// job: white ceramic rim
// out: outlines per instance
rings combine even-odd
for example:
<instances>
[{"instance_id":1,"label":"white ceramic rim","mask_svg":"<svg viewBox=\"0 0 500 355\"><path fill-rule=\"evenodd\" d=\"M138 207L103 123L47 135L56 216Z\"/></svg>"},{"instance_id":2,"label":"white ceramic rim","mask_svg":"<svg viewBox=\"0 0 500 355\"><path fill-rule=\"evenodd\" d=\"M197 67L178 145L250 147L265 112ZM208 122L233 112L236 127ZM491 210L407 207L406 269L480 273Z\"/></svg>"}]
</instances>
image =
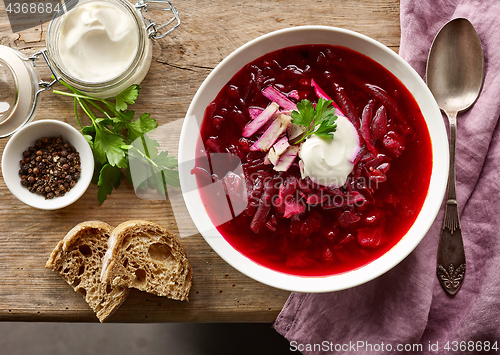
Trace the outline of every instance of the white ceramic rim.
<instances>
[{"instance_id":1,"label":"white ceramic rim","mask_svg":"<svg viewBox=\"0 0 500 355\"><path fill-rule=\"evenodd\" d=\"M257 38L240 47L223 60L208 76L197 91L187 112L180 138L179 153L179 169L181 188L184 192L195 178L190 173L191 167L185 162L194 162L195 148L193 144L193 120L201 121L205 107L213 100L223 86L243 66L269 52L283 48L303 44L330 44L348 47L370 57L390 70L411 91L419 105L428 127L432 145L433 162L430 185L421 212L408 232L394 247L382 256L368 264L357 269L341 274L319 277L310 277L291 275L272 270L256 263L233 248L214 227L204 208L199 194L190 193L188 197L183 193L188 210L196 226L212 249L234 268L252 278L267 285L286 290L302 292L329 292L353 287L369 281L383 274L398 264L414 250L426 234L438 213L447 185L449 158L447 134L443 119L437 104L423 80L413 68L392 50L380 43L364 35L348 30L325 26L299 26L276 31ZM205 102L197 102L203 99L202 93L209 89L213 97L205 98ZM203 107L200 119L196 104L199 110Z\"/></svg>"},{"instance_id":2,"label":"white ceramic rim","mask_svg":"<svg viewBox=\"0 0 500 355\"><path fill-rule=\"evenodd\" d=\"M2 157L2 172L5 183L12 194L21 201L26 204L33 207L44 210L54 210L66 207L78 200L86 191L92 179L94 165L93 154L88 143L80 132L72 126L64 122L50 119L45 119L27 124L19 130L10 138L5 147ZM82 169L80 178L73 188L63 196L47 199L40 195L30 192L20 184L20 178L18 174L19 168L19 161L22 157L23 151L33 145L36 140L46 136L57 136L62 135L65 141L69 141L79 153L81 158L81 165Z\"/></svg>"}]
</instances>

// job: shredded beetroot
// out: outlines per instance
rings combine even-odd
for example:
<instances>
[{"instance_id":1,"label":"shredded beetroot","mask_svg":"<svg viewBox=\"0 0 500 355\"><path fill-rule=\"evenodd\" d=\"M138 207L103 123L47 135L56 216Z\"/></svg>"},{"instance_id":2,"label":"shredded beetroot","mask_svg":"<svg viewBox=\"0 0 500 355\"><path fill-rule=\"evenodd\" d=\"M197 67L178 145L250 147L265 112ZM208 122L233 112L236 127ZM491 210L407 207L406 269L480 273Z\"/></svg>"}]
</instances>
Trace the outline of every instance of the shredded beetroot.
<instances>
[{"instance_id":1,"label":"shredded beetroot","mask_svg":"<svg viewBox=\"0 0 500 355\"><path fill-rule=\"evenodd\" d=\"M367 148L376 155L376 148L372 145L370 135L370 126L372 119L375 102L374 100L370 100L364 108L363 111L360 131Z\"/></svg>"},{"instance_id":2,"label":"shredded beetroot","mask_svg":"<svg viewBox=\"0 0 500 355\"><path fill-rule=\"evenodd\" d=\"M364 202L365 200L364 196L360 193L357 191L352 191L347 193L347 205L360 204Z\"/></svg>"},{"instance_id":3,"label":"shredded beetroot","mask_svg":"<svg viewBox=\"0 0 500 355\"><path fill-rule=\"evenodd\" d=\"M219 139L217 138L208 138L205 143L208 148L213 152L220 153L226 150L222 147L222 146Z\"/></svg>"},{"instance_id":4,"label":"shredded beetroot","mask_svg":"<svg viewBox=\"0 0 500 355\"><path fill-rule=\"evenodd\" d=\"M296 110L296 104L289 100L287 96L282 93L272 86L269 86L262 90L262 94L270 100L275 102L281 107L286 110Z\"/></svg>"},{"instance_id":5,"label":"shredded beetroot","mask_svg":"<svg viewBox=\"0 0 500 355\"><path fill-rule=\"evenodd\" d=\"M243 213L248 216L253 216L258 206L259 206L264 187L264 183L263 179L258 178L254 182L250 187L247 183L248 203L246 208Z\"/></svg>"},{"instance_id":6,"label":"shredded beetroot","mask_svg":"<svg viewBox=\"0 0 500 355\"><path fill-rule=\"evenodd\" d=\"M318 98L322 98L326 100L332 100L324 91L316 82L314 79L311 79L311 85L314 89L315 92L318 97ZM335 103L333 103L334 107L339 108Z\"/></svg>"},{"instance_id":7,"label":"shredded beetroot","mask_svg":"<svg viewBox=\"0 0 500 355\"><path fill-rule=\"evenodd\" d=\"M342 111L345 115L351 122L358 131L360 128L360 121L358 116L354 105L347 95L344 88L336 83L334 83L335 92L337 100Z\"/></svg>"},{"instance_id":8,"label":"shredded beetroot","mask_svg":"<svg viewBox=\"0 0 500 355\"><path fill-rule=\"evenodd\" d=\"M298 182L298 188L302 191L307 194L311 193L313 191L314 185L312 181L309 177L304 178L306 179L299 179Z\"/></svg>"},{"instance_id":9,"label":"shredded beetroot","mask_svg":"<svg viewBox=\"0 0 500 355\"><path fill-rule=\"evenodd\" d=\"M311 86L313 87L316 94L318 98L322 98L326 100L332 100L332 105L337 110L337 115L345 116L338 104L329 96L325 93L325 92L317 83L314 79L311 79Z\"/></svg>"},{"instance_id":10,"label":"shredded beetroot","mask_svg":"<svg viewBox=\"0 0 500 355\"><path fill-rule=\"evenodd\" d=\"M250 107L248 111L249 113L250 119L253 120L260 115L263 111L263 109L254 107Z\"/></svg>"},{"instance_id":11,"label":"shredded beetroot","mask_svg":"<svg viewBox=\"0 0 500 355\"><path fill-rule=\"evenodd\" d=\"M277 210L282 213L284 218L290 218L291 216L298 215L302 214L305 210L306 206L302 198L297 193L298 182L298 178L294 176L289 176L285 181L280 187L278 197L275 201L275 205Z\"/></svg>"},{"instance_id":12,"label":"shredded beetroot","mask_svg":"<svg viewBox=\"0 0 500 355\"><path fill-rule=\"evenodd\" d=\"M400 112L398 107L394 101L385 90L376 85L365 83L364 85L367 89L370 92L376 97L380 99L388 108L396 117L400 117Z\"/></svg>"},{"instance_id":13,"label":"shredded beetroot","mask_svg":"<svg viewBox=\"0 0 500 355\"><path fill-rule=\"evenodd\" d=\"M306 202L311 205L321 204L323 202L328 198L327 194L326 194L321 191L314 191L314 192L308 195Z\"/></svg>"},{"instance_id":14,"label":"shredded beetroot","mask_svg":"<svg viewBox=\"0 0 500 355\"><path fill-rule=\"evenodd\" d=\"M357 239L358 243L364 247L369 248L375 248L379 246L382 242L383 232L385 225L385 223L381 223L377 228L365 228L359 229L357 235Z\"/></svg>"},{"instance_id":15,"label":"shredded beetroot","mask_svg":"<svg viewBox=\"0 0 500 355\"><path fill-rule=\"evenodd\" d=\"M253 217L251 222L250 227L256 234L260 233L266 223L268 215L271 209L272 205L272 200L277 190L273 181L273 180L266 180L264 187L264 191L258 207Z\"/></svg>"},{"instance_id":16,"label":"shredded beetroot","mask_svg":"<svg viewBox=\"0 0 500 355\"><path fill-rule=\"evenodd\" d=\"M299 93L297 90L291 90L293 91L289 92L287 96L290 98L297 100L301 99L300 98Z\"/></svg>"},{"instance_id":17,"label":"shredded beetroot","mask_svg":"<svg viewBox=\"0 0 500 355\"><path fill-rule=\"evenodd\" d=\"M295 215L300 215L305 212L306 208L306 206L302 199L297 197L296 195L290 195L285 201L285 211L283 215L284 218L289 218Z\"/></svg>"},{"instance_id":18,"label":"shredded beetroot","mask_svg":"<svg viewBox=\"0 0 500 355\"><path fill-rule=\"evenodd\" d=\"M339 220L340 224L345 227L353 224L359 221L360 221L360 217L354 213L350 211L345 211L340 215Z\"/></svg>"},{"instance_id":19,"label":"shredded beetroot","mask_svg":"<svg viewBox=\"0 0 500 355\"><path fill-rule=\"evenodd\" d=\"M373 144L375 140L381 139L387 132L387 115L385 107L382 105L376 112L371 124L370 130L372 142Z\"/></svg>"},{"instance_id":20,"label":"shredded beetroot","mask_svg":"<svg viewBox=\"0 0 500 355\"><path fill-rule=\"evenodd\" d=\"M299 235L303 238L309 237L320 229L322 220L322 215L313 209L305 218L306 219L301 219L300 215L294 215L291 222L290 229L290 233Z\"/></svg>"},{"instance_id":21,"label":"shredded beetroot","mask_svg":"<svg viewBox=\"0 0 500 355\"><path fill-rule=\"evenodd\" d=\"M298 186L300 180L295 176L288 176L283 184L280 184L278 197L275 201L275 205L280 213L285 213L285 202L289 196L294 194Z\"/></svg>"},{"instance_id":22,"label":"shredded beetroot","mask_svg":"<svg viewBox=\"0 0 500 355\"><path fill-rule=\"evenodd\" d=\"M244 128L242 132L242 137L250 137L269 121L278 110L279 106L273 101L265 110L261 112L258 117L248 123Z\"/></svg>"},{"instance_id":23,"label":"shredded beetroot","mask_svg":"<svg viewBox=\"0 0 500 355\"><path fill-rule=\"evenodd\" d=\"M384 137L383 140L383 144L386 149L389 153L390 154L395 157L399 157L405 149L404 137L393 131L389 131Z\"/></svg>"}]
</instances>

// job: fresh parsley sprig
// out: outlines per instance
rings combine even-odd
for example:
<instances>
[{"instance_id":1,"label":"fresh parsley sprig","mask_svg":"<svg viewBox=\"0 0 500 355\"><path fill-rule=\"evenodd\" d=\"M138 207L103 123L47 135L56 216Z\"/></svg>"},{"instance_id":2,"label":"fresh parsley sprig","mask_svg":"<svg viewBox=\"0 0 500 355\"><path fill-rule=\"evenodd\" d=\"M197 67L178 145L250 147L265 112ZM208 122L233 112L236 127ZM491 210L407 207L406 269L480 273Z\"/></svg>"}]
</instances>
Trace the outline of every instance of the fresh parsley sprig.
<instances>
[{"instance_id":1,"label":"fresh parsley sprig","mask_svg":"<svg viewBox=\"0 0 500 355\"><path fill-rule=\"evenodd\" d=\"M308 99L301 100L297 105L297 109L291 112L292 121L291 122L296 125L300 125L306 127L306 132L302 135L300 139L295 142L296 145L301 142L313 134L322 138L332 139L337 126L336 121L337 117L335 114L335 108L331 105L333 100L327 100L320 98L315 107Z\"/></svg>"},{"instance_id":2,"label":"fresh parsley sprig","mask_svg":"<svg viewBox=\"0 0 500 355\"><path fill-rule=\"evenodd\" d=\"M126 169L127 177L131 177L129 161L130 156L144 164L144 179L139 188L156 188L163 192L166 191L165 183L176 187L180 186L177 169L177 159L166 152L158 150L159 143L145 135L157 128L158 124L147 112L135 119L135 111L128 109L128 105L134 104L138 96L140 88L137 84L131 86L113 98L104 99L94 98L83 93L65 83L60 82L72 92L54 91L54 93L73 97L75 116L83 134L92 149L95 160L95 168L93 181L98 185L98 201L102 204L113 189L119 187L125 175L121 169ZM91 124L87 126L82 125L78 111L79 106L91 120ZM139 138L141 143L139 148L131 144Z\"/></svg>"}]
</instances>

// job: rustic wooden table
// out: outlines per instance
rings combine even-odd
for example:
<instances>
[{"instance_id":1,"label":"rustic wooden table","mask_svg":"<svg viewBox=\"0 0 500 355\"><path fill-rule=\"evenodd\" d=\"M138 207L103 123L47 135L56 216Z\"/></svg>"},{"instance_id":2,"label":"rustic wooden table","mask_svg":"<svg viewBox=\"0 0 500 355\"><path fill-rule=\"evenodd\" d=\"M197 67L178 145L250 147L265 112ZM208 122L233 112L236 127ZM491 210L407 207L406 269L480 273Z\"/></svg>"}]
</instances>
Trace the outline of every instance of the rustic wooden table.
<instances>
[{"instance_id":1,"label":"rustic wooden table","mask_svg":"<svg viewBox=\"0 0 500 355\"><path fill-rule=\"evenodd\" d=\"M191 100L202 81L221 60L244 43L268 32L289 27L309 24L334 26L356 31L374 38L398 52L400 39L399 0L347 0L315 1L299 0L207 1L171 0L179 12L182 22L181 26L165 39L154 41L152 66L142 85L140 97L135 106L135 111L151 113L161 125L184 117ZM115 225L130 219L148 219L175 230L175 222L168 202L137 199L132 185L125 182L102 204L97 203L97 186L92 185L81 199L69 207L55 211L36 210L18 201L8 190L0 173L0 321L72 321L95 322L96 318L80 294L75 293L63 279L44 266L52 249L75 224L86 220L99 219ZM140 292L133 292L117 312L110 318L111 322L273 322L287 299L289 292L269 287L250 279L234 269L216 255L200 234L181 239L194 270L193 283L188 302L175 301ZM16 48L29 55L45 47L45 36L48 23L15 33L11 29L3 1L0 0L0 44ZM72 99L45 91L35 120L55 118L77 126L74 116ZM38 65L42 78L50 78L48 69L43 65ZM0 142L0 156L8 140L3 138Z\"/></svg>"}]
</instances>

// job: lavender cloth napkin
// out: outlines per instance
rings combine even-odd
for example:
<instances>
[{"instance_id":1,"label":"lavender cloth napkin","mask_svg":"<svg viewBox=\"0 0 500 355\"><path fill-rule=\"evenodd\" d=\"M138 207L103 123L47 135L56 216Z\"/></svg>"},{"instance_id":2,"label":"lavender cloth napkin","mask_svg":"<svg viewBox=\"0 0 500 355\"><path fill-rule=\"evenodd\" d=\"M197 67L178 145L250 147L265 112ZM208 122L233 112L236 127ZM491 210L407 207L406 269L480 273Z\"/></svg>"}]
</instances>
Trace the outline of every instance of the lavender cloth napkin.
<instances>
[{"instance_id":1,"label":"lavender cloth napkin","mask_svg":"<svg viewBox=\"0 0 500 355\"><path fill-rule=\"evenodd\" d=\"M443 219L443 208L427 235L415 250L395 268L369 283L347 290L323 294L310 294L292 293L274 324L275 329L290 341L292 350L300 349L305 354L329 353L354 354L383 354L410 353L411 344L421 344L421 348L413 347L420 354L449 354L472 353L469 341L484 346L489 342L491 355L500 351L500 129L497 125L500 113L500 0L469 1L465 0L401 0L401 37L400 54L423 78L428 54L432 41L442 25L453 18L460 17L468 18L476 28L483 46L485 61L485 80L481 96L472 108L458 117L457 166L457 190L467 262L466 277L461 289L454 297L448 296L442 289L435 274L438 241ZM406 351L397 352L397 344L406 345ZM308 351L315 344L322 344L318 351ZM496 341L499 351L492 350ZM445 350L447 342L451 351Z\"/></svg>"}]
</instances>

